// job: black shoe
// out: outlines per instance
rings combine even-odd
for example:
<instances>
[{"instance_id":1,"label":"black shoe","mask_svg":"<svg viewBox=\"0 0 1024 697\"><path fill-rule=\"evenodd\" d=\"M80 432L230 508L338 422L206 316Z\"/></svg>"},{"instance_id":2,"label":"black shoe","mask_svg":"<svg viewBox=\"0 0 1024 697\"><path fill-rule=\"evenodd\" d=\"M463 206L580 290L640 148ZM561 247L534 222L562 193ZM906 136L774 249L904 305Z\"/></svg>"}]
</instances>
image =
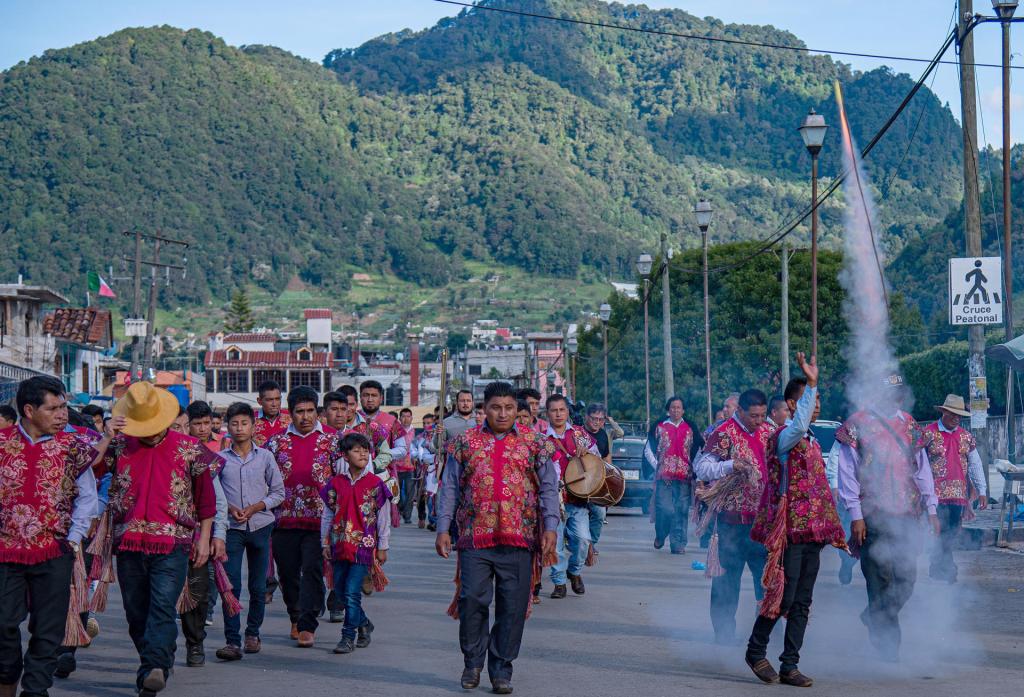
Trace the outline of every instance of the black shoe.
<instances>
[{"instance_id":1,"label":"black shoe","mask_svg":"<svg viewBox=\"0 0 1024 697\"><path fill-rule=\"evenodd\" d=\"M797 687L809 687L813 686L813 680L807 676L803 675L797 668L790 671L781 673L780 678L781 683L784 684Z\"/></svg>"},{"instance_id":2,"label":"black shoe","mask_svg":"<svg viewBox=\"0 0 1024 697\"><path fill-rule=\"evenodd\" d=\"M495 694L510 694L514 691L510 680L502 679L496 679L492 681L492 692Z\"/></svg>"},{"instance_id":3,"label":"black shoe","mask_svg":"<svg viewBox=\"0 0 1024 697\"><path fill-rule=\"evenodd\" d=\"M355 649L355 644L353 638L342 637L333 650L333 653L338 654L345 654L352 653Z\"/></svg>"},{"instance_id":4,"label":"black shoe","mask_svg":"<svg viewBox=\"0 0 1024 697\"><path fill-rule=\"evenodd\" d=\"M186 665L189 667L201 667L205 665L205 652L202 644L194 644L187 647Z\"/></svg>"},{"instance_id":5,"label":"black shoe","mask_svg":"<svg viewBox=\"0 0 1024 697\"><path fill-rule=\"evenodd\" d=\"M436 524L434 523L429 523L426 528L430 531L436 531Z\"/></svg>"},{"instance_id":6,"label":"black shoe","mask_svg":"<svg viewBox=\"0 0 1024 697\"><path fill-rule=\"evenodd\" d=\"M671 554L676 555L685 555L686 551L685 552L685 548L675 548L671 549Z\"/></svg>"},{"instance_id":7,"label":"black shoe","mask_svg":"<svg viewBox=\"0 0 1024 697\"><path fill-rule=\"evenodd\" d=\"M329 623L340 623L344 621L345 614L345 610L331 610L329 616Z\"/></svg>"},{"instance_id":8,"label":"black shoe","mask_svg":"<svg viewBox=\"0 0 1024 697\"><path fill-rule=\"evenodd\" d=\"M63 653L57 656L57 666L54 674L56 678L66 679L76 670L77 666L75 655L71 653Z\"/></svg>"},{"instance_id":9,"label":"black shoe","mask_svg":"<svg viewBox=\"0 0 1024 697\"><path fill-rule=\"evenodd\" d=\"M560 585L555 585L554 589L550 595L551 599L563 599L567 597L567 590L565 584L558 584Z\"/></svg>"},{"instance_id":10,"label":"black shoe","mask_svg":"<svg viewBox=\"0 0 1024 697\"><path fill-rule=\"evenodd\" d=\"M665 539L656 537L654 541L654 548L658 550L662 549L665 543Z\"/></svg>"},{"instance_id":11,"label":"black shoe","mask_svg":"<svg viewBox=\"0 0 1024 697\"><path fill-rule=\"evenodd\" d=\"M573 592L577 595L581 595L585 594L585 586L581 576L572 574L567 574Z\"/></svg>"},{"instance_id":12,"label":"black shoe","mask_svg":"<svg viewBox=\"0 0 1024 697\"><path fill-rule=\"evenodd\" d=\"M369 646L371 642L371 636L375 626L367 619L365 623L357 629L357 638L354 645L358 648L365 648Z\"/></svg>"},{"instance_id":13,"label":"black shoe","mask_svg":"<svg viewBox=\"0 0 1024 697\"><path fill-rule=\"evenodd\" d=\"M481 668L472 668L468 667L464 669L461 679L461 687L465 690L471 690L475 689L479 686L481 673Z\"/></svg>"}]
</instances>

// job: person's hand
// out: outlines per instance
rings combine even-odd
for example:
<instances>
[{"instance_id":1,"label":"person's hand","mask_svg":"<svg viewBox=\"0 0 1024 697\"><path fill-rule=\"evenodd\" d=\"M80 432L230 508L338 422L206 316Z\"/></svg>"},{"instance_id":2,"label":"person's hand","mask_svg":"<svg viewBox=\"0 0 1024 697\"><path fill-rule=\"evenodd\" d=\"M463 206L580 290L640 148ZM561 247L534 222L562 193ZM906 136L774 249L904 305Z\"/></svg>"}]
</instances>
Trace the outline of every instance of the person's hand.
<instances>
[{"instance_id":1,"label":"person's hand","mask_svg":"<svg viewBox=\"0 0 1024 697\"><path fill-rule=\"evenodd\" d=\"M746 474L752 471L754 464L748 461L741 459L733 459L733 471L742 474Z\"/></svg>"},{"instance_id":2,"label":"person's hand","mask_svg":"<svg viewBox=\"0 0 1024 697\"><path fill-rule=\"evenodd\" d=\"M329 541L325 540L322 543L322 553L323 559L327 561L331 561L332 556Z\"/></svg>"},{"instance_id":3,"label":"person's hand","mask_svg":"<svg viewBox=\"0 0 1024 697\"><path fill-rule=\"evenodd\" d=\"M215 560L222 562L227 561L226 545L225 541L214 537L212 544L211 557Z\"/></svg>"},{"instance_id":4,"label":"person's hand","mask_svg":"<svg viewBox=\"0 0 1024 697\"><path fill-rule=\"evenodd\" d=\"M210 557L210 545L209 540L202 538L194 543L191 556L192 560L192 564L194 568L199 568L206 564Z\"/></svg>"},{"instance_id":5,"label":"person's hand","mask_svg":"<svg viewBox=\"0 0 1024 697\"><path fill-rule=\"evenodd\" d=\"M984 495L980 495L978 505L979 510L983 510L987 509L988 505L988 494Z\"/></svg>"},{"instance_id":6,"label":"person's hand","mask_svg":"<svg viewBox=\"0 0 1024 697\"><path fill-rule=\"evenodd\" d=\"M127 425L127 420L125 416L114 416L107 420L104 426L104 432L106 436L111 438L118 434Z\"/></svg>"},{"instance_id":7,"label":"person's hand","mask_svg":"<svg viewBox=\"0 0 1024 697\"><path fill-rule=\"evenodd\" d=\"M555 551L557 540L557 535L555 531L545 531L542 536L542 543L541 547L542 553L542 559L555 553Z\"/></svg>"},{"instance_id":8,"label":"person's hand","mask_svg":"<svg viewBox=\"0 0 1024 697\"><path fill-rule=\"evenodd\" d=\"M866 538L867 529L864 519L851 521L851 539L858 545L863 545Z\"/></svg>"},{"instance_id":9,"label":"person's hand","mask_svg":"<svg viewBox=\"0 0 1024 697\"><path fill-rule=\"evenodd\" d=\"M378 549L376 552L376 558L379 563L383 564L387 562L388 554L388 550Z\"/></svg>"},{"instance_id":10,"label":"person's hand","mask_svg":"<svg viewBox=\"0 0 1024 697\"><path fill-rule=\"evenodd\" d=\"M445 532L441 532L437 534L435 545L435 549L438 555L446 559L449 558L452 546L450 533Z\"/></svg>"},{"instance_id":11,"label":"person's hand","mask_svg":"<svg viewBox=\"0 0 1024 697\"><path fill-rule=\"evenodd\" d=\"M229 504L228 510L229 514L233 517L236 522L240 523L245 522L246 518L245 512L241 509Z\"/></svg>"},{"instance_id":12,"label":"person's hand","mask_svg":"<svg viewBox=\"0 0 1024 697\"><path fill-rule=\"evenodd\" d=\"M811 356L810 362L807 362L804 352L797 352L796 357L797 364L807 379L807 387L817 387L819 372L816 361L816 356Z\"/></svg>"},{"instance_id":13,"label":"person's hand","mask_svg":"<svg viewBox=\"0 0 1024 697\"><path fill-rule=\"evenodd\" d=\"M939 521L937 515L933 514L929 514L928 518L931 529L932 534L937 537L941 534L941 526Z\"/></svg>"}]
</instances>

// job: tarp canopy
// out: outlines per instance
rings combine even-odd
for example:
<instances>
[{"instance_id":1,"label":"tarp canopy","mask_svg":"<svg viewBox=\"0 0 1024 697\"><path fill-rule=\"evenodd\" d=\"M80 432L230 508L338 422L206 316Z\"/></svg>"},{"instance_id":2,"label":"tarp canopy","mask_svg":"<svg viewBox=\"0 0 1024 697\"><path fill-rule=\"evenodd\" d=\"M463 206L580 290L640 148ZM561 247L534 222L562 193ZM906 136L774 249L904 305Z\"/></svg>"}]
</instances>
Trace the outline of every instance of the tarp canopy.
<instances>
[{"instance_id":1,"label":"tarp canopy","mask_svg":"<svg viewBox=\"0 0 1024 697\"><path fill-rule=\"evenodd\" d=\"M1004 343L991 346L985 349L985 353L986 357L998 362L1010 365L1016 371L1020 371L1024 370L1024 334Z\"/></svg>"}]
</instances>

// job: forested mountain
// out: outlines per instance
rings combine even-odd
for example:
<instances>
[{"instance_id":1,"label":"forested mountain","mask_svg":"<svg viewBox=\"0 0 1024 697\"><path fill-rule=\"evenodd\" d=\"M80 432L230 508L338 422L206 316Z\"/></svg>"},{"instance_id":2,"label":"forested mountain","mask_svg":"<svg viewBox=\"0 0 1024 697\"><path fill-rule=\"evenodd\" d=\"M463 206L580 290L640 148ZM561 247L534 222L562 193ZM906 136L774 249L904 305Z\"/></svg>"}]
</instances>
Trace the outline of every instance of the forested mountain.
<instances>
[{"instance_id":1,"label":"forested mountain","mask_svg":"<svg viewBox=\"0 0 1024 697\"><path fill-rule=\"evenodd\" d=\"M577 26L471 10L422 32L399 32L327 56L322 67L270 47L230 47L207 32L170 28L130 29L19 64L0 75L0 278L17 274L67 290L86 270L104 268L128 248L120 232L137 227L188 240L190 275L165 292L179 301L226 300L230 291L254 275L267 289L280 290L293 275L332 291L345 289L354 269L389 269L426 286L461 279L463 259L494 260L540 274L573 277L585 265L614 276L626 275L639 246L667 230L689 245L696 234L690 211L699 195L712 199L717 211L714 240L762 238L807 203L809 161L796 129L811 106L835 122L831 81L843 82L856 135L863 143L883 123L913 83L885 69L860 74L826 57ZM950 111L925 89L867 163L879 192L881 218L895 250L941 223L959 200L959 135ZM688 14L585 0L491 0L492 4L655 29L800 44L798 37L770 27L728 25ZM832 128L822 157L822 174L838 172L838 133ZM839 200L825 209L825 239L837 236Z\"/></svg>"}]
</instances>

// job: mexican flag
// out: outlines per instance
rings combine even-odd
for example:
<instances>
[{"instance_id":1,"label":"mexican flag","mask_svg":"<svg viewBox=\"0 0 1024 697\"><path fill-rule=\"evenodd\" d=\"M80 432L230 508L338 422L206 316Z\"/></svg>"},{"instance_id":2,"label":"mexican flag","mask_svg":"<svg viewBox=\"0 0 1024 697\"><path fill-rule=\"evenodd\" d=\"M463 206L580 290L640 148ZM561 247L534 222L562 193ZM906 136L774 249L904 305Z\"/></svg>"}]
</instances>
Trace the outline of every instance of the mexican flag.
<instances>
[{"instance_id":1,"label":"mexican flag","mask_svg":"<svg viewBox=\"0 0 1024 697\"><path fill-rule=\"evenodd\" d=\"M98 273L90 271L88 274L88 288L91 293L95 293L102 297L115 298L116 294L106 282Z\"/></svg>"}]
</instances>

